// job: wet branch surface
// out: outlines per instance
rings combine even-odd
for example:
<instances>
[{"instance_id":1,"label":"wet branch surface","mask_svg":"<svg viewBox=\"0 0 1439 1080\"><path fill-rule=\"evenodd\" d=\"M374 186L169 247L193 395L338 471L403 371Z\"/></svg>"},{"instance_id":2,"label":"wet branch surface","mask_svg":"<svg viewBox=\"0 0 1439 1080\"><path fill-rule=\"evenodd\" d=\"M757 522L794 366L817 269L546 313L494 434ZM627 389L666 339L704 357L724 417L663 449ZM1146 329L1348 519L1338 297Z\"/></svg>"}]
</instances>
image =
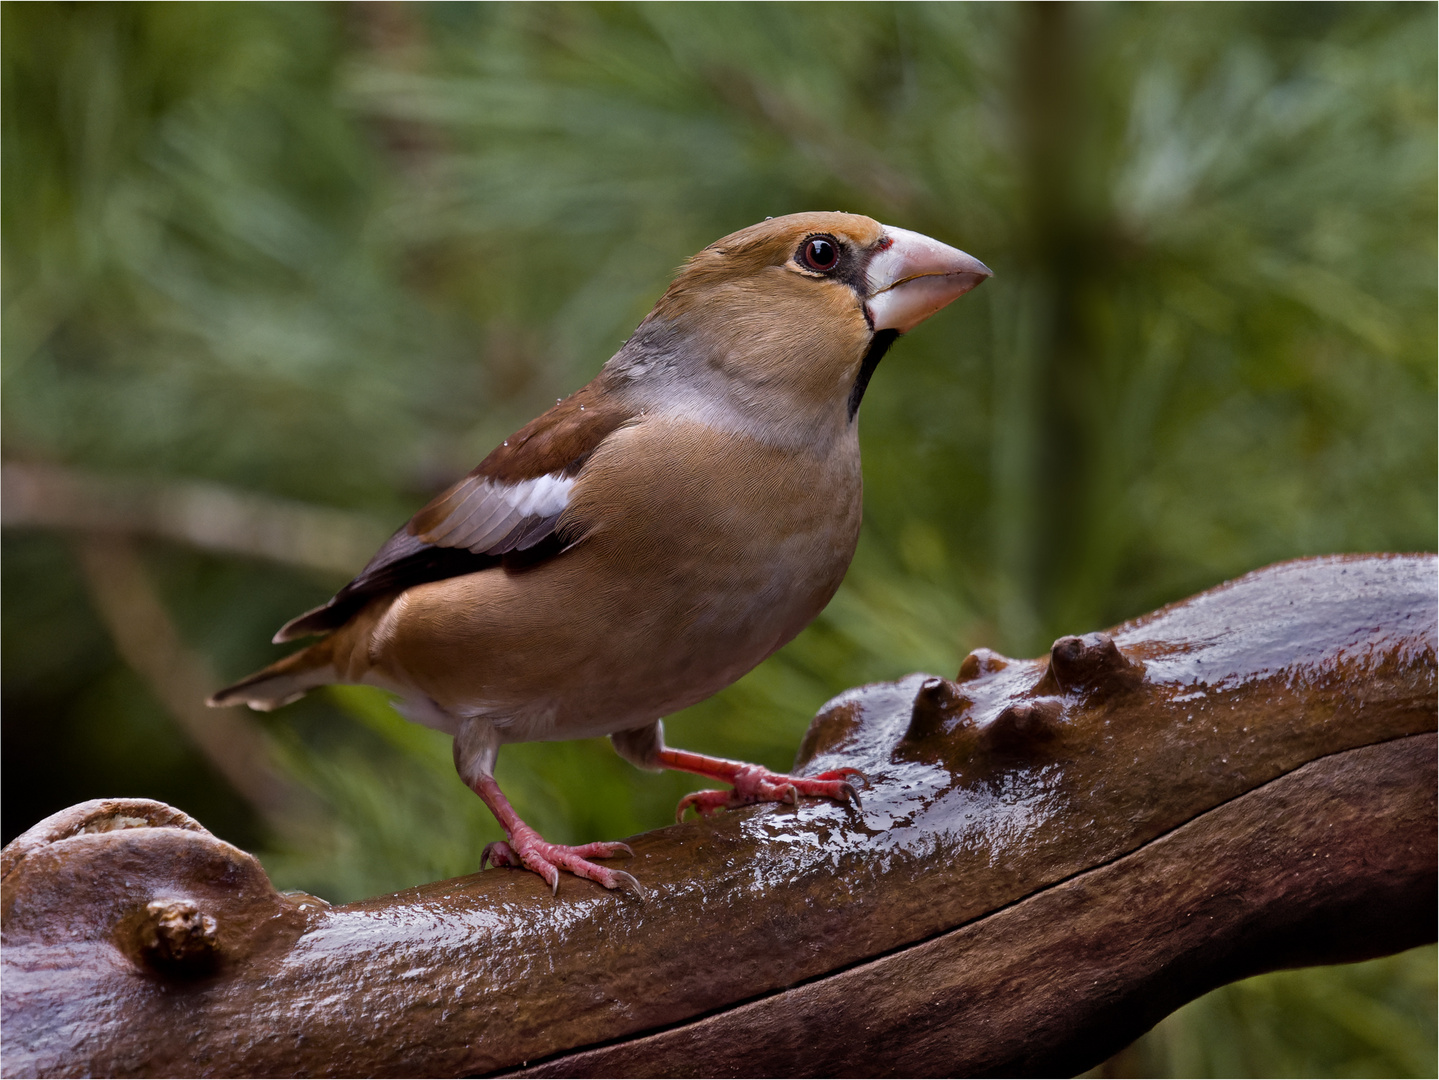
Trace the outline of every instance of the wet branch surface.
<instances>
[{"instance_id":1,"label":"wet branch surface","mask_svg":"<svg viewBox=\"0 0 1439 1080\"><path fill-rule=\"evenodd\" d=\"M3 1070L6 1075L1049 1075L1079 1072L1105 1058L1180 1004L1226 981L1279 967L1363 959L1434 940L1436 917L1436 562L1433 556L1348 556L1278 564L1105 633L1062 639L1038 661L973 653L955 681L923 676L848 691L816 716L799 754L803 772L857 765L873 780L861 810L823 803L753 808L632 838L648 904L569 878L554 899L535 875L498 869L337 908L308 896L277 894L256 861L173 809L136 800L84 804L42 822L3 851Z\"/></svg>"}]
</instances>

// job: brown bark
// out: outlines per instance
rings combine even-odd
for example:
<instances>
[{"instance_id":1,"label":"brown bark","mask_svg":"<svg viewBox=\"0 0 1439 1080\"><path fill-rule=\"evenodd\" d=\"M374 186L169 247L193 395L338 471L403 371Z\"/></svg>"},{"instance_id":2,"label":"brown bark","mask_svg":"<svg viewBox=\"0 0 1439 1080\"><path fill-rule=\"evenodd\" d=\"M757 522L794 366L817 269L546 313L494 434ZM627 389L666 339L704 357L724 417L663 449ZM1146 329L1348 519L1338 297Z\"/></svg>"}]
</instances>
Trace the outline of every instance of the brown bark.
<instances>
[{"instance_id":1,"label":"brown bark","mask_svg":"<svg viewBox=\"0 0 1439 1080\"><path fill-rule=\"evenodd\" d=\"M1074 1072L1096 1063L1184 1001L1224 981L1276 967L1359 959L1435 939L1435 558L1336 557L1275 566L1103 634L1059 640L1050 656L1031 662L975 653L954 682L921 676L847 692L817 716L799 754L804 772L855 764L873 779L861 810L823 803L751 809L635 837L631 869L651 892L647 904L568 878L555 899L532 874L496 870L334 909L313 898L277 895L254 860L157 804L91 804L47 820L4 851L4 1074L447 1075L519 1071L536 1075L1001 1074Z\"/></svg>"}]
</instances>

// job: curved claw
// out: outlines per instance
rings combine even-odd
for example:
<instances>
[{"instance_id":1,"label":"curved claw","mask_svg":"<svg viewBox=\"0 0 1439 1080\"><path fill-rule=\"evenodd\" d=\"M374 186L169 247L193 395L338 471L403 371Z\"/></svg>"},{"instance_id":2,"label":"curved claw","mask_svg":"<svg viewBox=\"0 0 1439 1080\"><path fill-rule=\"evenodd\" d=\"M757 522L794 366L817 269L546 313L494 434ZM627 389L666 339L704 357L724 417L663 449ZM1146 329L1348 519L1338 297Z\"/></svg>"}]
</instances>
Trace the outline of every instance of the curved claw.
<instances>
[{"instance_id":1,"label":"curved claw","mask_svg":"<svg viewBox=\"0 0 1439 1080\"><path fill-rule=\"evenodd\" d=\"M647 903L647 894L636 877L624 871L611 871L616 883L614 887L621 891L634 896L642 904Z\"/></svg>"},{"instance_id":2,"label":"curved claw","mask_svg":"<svg viewBox=\"0 0 1439 1080\"><path fill-rule=\"evenodd\" d=\"M493 841L485 846L482 851L479 869L483 871L486 867L487 862L492 862L495 867L510 867L522 865L517 855L506 841Z\"/></svg>"}]
</instances>

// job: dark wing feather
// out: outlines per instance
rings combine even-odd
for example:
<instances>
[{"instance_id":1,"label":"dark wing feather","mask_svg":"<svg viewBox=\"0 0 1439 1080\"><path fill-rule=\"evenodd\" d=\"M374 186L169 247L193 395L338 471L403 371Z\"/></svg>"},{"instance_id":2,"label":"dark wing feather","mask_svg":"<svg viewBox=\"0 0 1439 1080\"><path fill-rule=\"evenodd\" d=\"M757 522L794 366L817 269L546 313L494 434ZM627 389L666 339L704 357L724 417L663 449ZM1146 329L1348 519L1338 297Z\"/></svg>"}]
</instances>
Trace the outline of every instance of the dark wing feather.
<instances>
[{"instance_id":1,"label":"dark wing feather","mask_svg":"<svg viewBox=\"0 0 1439 1080\"><path fill-rule=\"evenodd\" d=\"M274 636L275 643L338 629L375 596L512 562L531 565L563 550L556 531L571 483L597 446L634 415L619 393L607 393L604 374L533 421L497 448L471 473L429 503L383 545L358 576L325 604L290 621Z\"/></svg>"}]
</instances>

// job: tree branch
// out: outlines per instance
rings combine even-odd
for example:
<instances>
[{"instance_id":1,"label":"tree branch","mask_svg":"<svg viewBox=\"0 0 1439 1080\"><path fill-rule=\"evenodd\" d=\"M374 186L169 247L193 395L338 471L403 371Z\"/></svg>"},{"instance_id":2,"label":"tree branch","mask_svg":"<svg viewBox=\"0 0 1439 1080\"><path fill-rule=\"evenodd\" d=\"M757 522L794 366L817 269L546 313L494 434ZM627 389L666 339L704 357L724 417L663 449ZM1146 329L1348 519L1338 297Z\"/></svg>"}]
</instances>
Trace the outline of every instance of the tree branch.
<instances>
[{"instance_id":1,"label":"tree branch","mask_svg":"<svg viewBox=\"0 0 1439 1080\"><path fill-rule=\"evenodd\" d=\"M823 803L751 809L635 837L632 870L651 892L647 905L574 879L553 899L535 875L497 870L333 909L309 897L277 895L256 862L158 803L87 804L45 821L3 852L4 1071L7 1075L372 1074L672 1075L1009 1074L1077 1071L1098 1062L1185 1000L1230 979L1278 967L1364 958L1435 939L1435 558L1398 556L1313 559L1269 568L1104 634L1059 640L1048 658L1012 661L982 650L967 659L956 682L919 676L845 693L816 717L799 755L805 772L855 764L873 779L861 810Z\"/></svg>"},{"instance_id":2,"label":"tree branch","mask_svg":"<svg viewBox=\"0 0 1439 1080\"><path fill-rule=\"evenodd\" d=\"M219 682L204 658L185 645L132 542L123 535L100 536L91 534L79 538L75 544L80 567L92 600L121 657L148 685L192 744L278 835L292 837L314 831L321 810L312 796L276 770L271 744L262 727L240 710L207 709L204 699Z\"/></svg>"},{"instance_id":3,"label":"tree branch","mask_svg":"<svg viewBox=\"0 0 1439 1080\"><path fill-rule=\"evenodd\" d=\"M388 534L383 526L362 514L262 496L200 481L153 481L131 476L97 474L57 466L6 462L0 472L0 522L7 528L45 528L71 530L97 535L128 534L148 536L185 543L201 550L261 558L347 579L363 566Z\"/></svg>"}]
</instances>

